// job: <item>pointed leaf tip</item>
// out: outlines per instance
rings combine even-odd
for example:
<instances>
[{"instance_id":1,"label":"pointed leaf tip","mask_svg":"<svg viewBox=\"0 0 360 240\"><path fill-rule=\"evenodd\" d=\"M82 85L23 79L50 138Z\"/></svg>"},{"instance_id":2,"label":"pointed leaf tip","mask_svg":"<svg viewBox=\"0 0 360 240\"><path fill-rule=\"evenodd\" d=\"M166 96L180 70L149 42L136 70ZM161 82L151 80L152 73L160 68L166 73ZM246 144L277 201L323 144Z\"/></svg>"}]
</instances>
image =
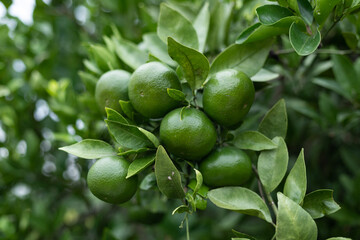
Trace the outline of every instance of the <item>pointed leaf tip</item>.
<instances>
[{"instance_id":1,"label":"pointed leaf tip","mask_svg":"<svg viewBox=\"0 0 360 240\"><path fill-rule=\"evenodd\" d=\"M155 173L158 186L159 190L165 195L169 198L181 198L186 197L182 186L180 173L179 172L166 152L163 146L160 145L156 153L155 166Z\"/></svg>"}]
</instances>

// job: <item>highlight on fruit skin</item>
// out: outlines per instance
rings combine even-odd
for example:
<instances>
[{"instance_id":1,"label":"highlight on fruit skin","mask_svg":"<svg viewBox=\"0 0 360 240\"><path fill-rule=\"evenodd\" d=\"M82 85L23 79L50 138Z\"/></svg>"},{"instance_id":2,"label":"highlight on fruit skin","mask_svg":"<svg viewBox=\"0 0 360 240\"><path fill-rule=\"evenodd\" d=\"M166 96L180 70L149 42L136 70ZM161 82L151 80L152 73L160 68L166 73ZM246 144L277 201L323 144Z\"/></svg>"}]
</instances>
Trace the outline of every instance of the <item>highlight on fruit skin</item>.
<instances>
[{"instance_id":1,"label":"highlight on fruit skin","mask_svg":"<svg viewBox=\"0 0 360 240\"><path fill-rule=\"evenodd\" d=\"M203 176L204 183L210 187L237 186L242 184L249 180L252 175L252 164L249 156L242 150L235 147L226 146L228 147L220 147L215 150L200 163L199 169Z\"/></svg>"},{"instance_id":2,"label":"highlight on fruit skin","mask_svg":"<svg viewBox=\"0 0 360 240\"><path fill-rule=\"evenodd\" d=\"M121 157L115 156L98 159L93 165L92 165L88 173L87 178L87 183L90 190L96 197L103 201L114 204L120 204L129 201L137 191L138 181L138 177L136 176L126 179L126 176L128 171L129 165L128 161Z\"/></svg>"},{"instance_id":3,"label":"highlight on fruit skin","mask_svg":"<svg viewBox=\"0 0 360 240\"><path fill-rule=\"evenodd\" d=\"M217 73L210 77L208 82L205 84L203 94L203 107L206 114L217 123L228 128L233 128L238 126L249 111L254 101L255 95L255 91L254 86L249 77L242 72L232 69L227 69Z\"/></svg>"},{"instance_id":4,"label":"highlight on fruit skin","mask_svg":"<svg viewBox=\"0 0 360 240\"><path fill-rule=\"evenodd\" d=\"M137 68L130 78L129 87L129 98L134 109L142 115L149 118L160 118L173 109L179 106L179 102L168 96L167 88L181 90L181 85L178 77L175 71L163 63L157 62L150 62L144 64Z\"/></svg>"},{"instance_id":5,"label":"highlight on fruit skin","mask_svg":"<svg viewBox=\"0 0 360 240\"><path fill-rule=\"evenodd\" d=\"M160 126L160 138L167 150L176 156L189 160L197 161L201 159L205 156L212 150L216 143L217 135L214 125L203 111L193 108L185 107L176 109L167 114L163 119Z\"/></svg>"},{"instance_id":6,"label":"highlight on fruit skin","mask_svg":"<svg viewBox=\"0 0 360 240\"><path fill-rule=\"evenodd\" d=\"M129 100L128 95L128 86L130 79L131 75L129 72L122 70L112 70L103 74L99 79L96 85L95 92L95 99L100 108L100 110L105 114L105 107L111 108L123 114L118 100L122 100L126 101Z\"/></svg>"}]
</instances>

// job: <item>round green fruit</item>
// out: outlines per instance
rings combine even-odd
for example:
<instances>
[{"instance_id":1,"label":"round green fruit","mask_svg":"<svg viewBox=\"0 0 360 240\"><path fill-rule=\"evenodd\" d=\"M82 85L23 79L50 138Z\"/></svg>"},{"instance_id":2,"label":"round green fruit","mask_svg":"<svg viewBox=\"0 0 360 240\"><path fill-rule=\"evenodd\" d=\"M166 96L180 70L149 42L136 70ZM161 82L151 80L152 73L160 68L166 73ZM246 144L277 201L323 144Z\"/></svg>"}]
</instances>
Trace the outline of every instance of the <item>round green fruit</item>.
<instances>
[{"instance_id":1,"label":"round green fruit","mask_svg":"<svg viewBox=\"0 0 360 240\"><path fill-rule=\"evenodd\" d=\"M251 177L252 173L252 164L249 156L243 151L237 148L233 147L223 147L217 149L201 162L199 167L201 174L202 172L204 182L207 186L211 187L234 186L238 186L244 183Z\"/></svg>"},{"instance_id":2,"label":"round green fruit","mask_svg":"<svg viewBox=\"0 0 360 240\"><path fill-rule=\"evenodd\" d=\"M210 152L216 143L217 136L215 128L210 119L199 109L185 107L187 108L179 108L172 111L165 116L160 125L160 137L166 149L171 153L179 157L189 160L199 160Z\"/></svg>"},{"instance_id":3,"label":"round green fruit","mask_svg":"<svg viewBox=\"0 0 360 240\"><path fill-rule=\"evenodd\" d=\"M104 201L109 203L118 204L126 202L131 199L137 190L137 186L138 182L137 176L131 177L126 180L127 171L128 173L129 163L125 159L121 157L113 156L99 159L93 164L89 171L87 176L87 180L88 186L91 192L98 198Z\"/></svg>"},{"instance_id":4,"label":"round green fruit","mask_svg":"<svg viewBox=\"0 0 360 240\"><path fill-rule=\"evenodd\" d=\"M105 107L111 108L116 110L122 113L120 105L118 100L122 100L126 101L129 100L128 95L128 86L131 74L125 71L121 70L113 70L103 74L98 81L96 85L95 94L95 98L101 110L105 113Z\"/></svg>"},{"instance_id":5,"label":"round green fruit","mask_svg":"<svg viewBox=\"0 0 360 240\"><path fill-rule=\"evenodd\" d=\"M215 121L219 124L228 128L232 128L238 125L249 111L254 100L255 94L255 90L252 81L243 73L232 69L228 69L217 73L211 77L204 87L203 96L203 107L205 112Z\"/></svg>"},{"instance_id":6,"label":"round green fruit","mask_svg":"<svg viewBox=\"0 0 360 240\"><path fill-rule=\"evenodd\" d=\"M134 109L144 116L150 118L160 118L173 109L179 106L179 102L175 101L174 99L170 98L167 92L167 88L171 88L181 90L181 85L175 71L160 62L150 62L140 66L132 75L129 84L129 97Z\"/></svg>"}]
</instances>

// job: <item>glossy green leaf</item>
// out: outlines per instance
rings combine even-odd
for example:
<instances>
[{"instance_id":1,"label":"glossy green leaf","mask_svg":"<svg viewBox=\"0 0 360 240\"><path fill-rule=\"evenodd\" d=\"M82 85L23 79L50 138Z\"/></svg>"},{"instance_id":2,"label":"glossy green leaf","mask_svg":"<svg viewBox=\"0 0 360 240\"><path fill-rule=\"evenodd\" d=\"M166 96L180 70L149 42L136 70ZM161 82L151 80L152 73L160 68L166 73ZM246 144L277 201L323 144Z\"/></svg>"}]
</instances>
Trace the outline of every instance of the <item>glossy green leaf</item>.
<instances>
[{"instance_id":1,"label":"glossy green leaf","mask_svg":"<svg viewBox=\"0 0 360 240\"><path fill-rule=\"evenodd\" d=\"M90 48L90 50L98 67L104 72L109 70L112 68L116 69L117 68L119 67L116 57L105 47L101 45L91 45Z\"/></svg>"},{"instance_id":2,"label":"glossy green leaf","mask_svg":"<svg viewBox=\"0 0 360 240\"><path fill-rule=\"evenodd\" d=\"M181 3L177 1L166 1L167 4L172 8L178 12L187 19L191 22L193 23L194 19L195 19L199 9L200 9L200 3L194 6L194 4L185 2Z\"/></svg>"},{"instance_id":3,"label":"glossy green leaf","mask_svg":"<svg viewBox=\"0 0 360 240\"><path fill-rule=\"evenodd\" d=\"M304 24L293 23L290 28L289 33L290 42L297 54L303 56L308 55L314 52L318 47L321 41L321 36L320 32L317 28L316 31L313 35L309 35L306 31L305 26L302 25Z\"/></svg>"},{"instance_id":4,"label":"glossy green leaf","mask_svg":"<svg viewBox=\"0 0 360 240\"><path fill-rule=\"evenodd\" d=\"M359 41L359 35L355 34L357 33L347 32L342 32L342 35L345 40L345 41L349 48L355 51L358 45Z\"/></svg>"},{"instance_id":5,"label":"glossy green leaf","mask_svg":"<svg viewBox=\"0 0 360 240\"><path fill-rule=\"evenodd\" d=\"M92 93L96 92L95 91L96 85L97 84L98 78L91 74L87 72L82 71L78 71L78 75L79 75L86 88L86 90ZM0 98L2 94L0 92Z\"/></svg>"},{"instance_id":6,"label":"glossy green leaf","mask_svg":"<svg viewBox=\"0 0 360 240\"><path fill-rule=\"evenodd\" d=\"M172 8L168 5L163 2L160 6L160 12L157 30L158 35L163 42L167 43L169 37L174 39L181 44L191 48L198 49L199 47L199 43L197 33L189 20L188 20L177 11Z\"/></svg>"},{"instance_id":7,"label":"glossy green leaf","mask_svg":"<svg viewBox=\"0 0 360 240\"><path fill-rule=\"evenodd\" d=\"M197 191L197 193L201 196L205 198L207 198L207 194L209 190L209 187L205 186L207 185L202 184L200 188ZM193 179L193 181L192 179L188 185L188 187L194 191L195 191L195 190L197 186L197 181Z\"/></svg>"},{"instance_id":8,"label":"glossy green leaf","mask_svg":"<svg viewBox=\"0 0 360 240\"><path fill-rule=\"evenodd\" d=\"M135 159L129 166L126 178L129 178L137 174L148 167L154 163L155 159L155 155L150 155L148 156L147 156Z\"/></svg>"},{"instance_id":9,"label":"glossy green leaf","mask_svg":"<svg viewBox=\"0 0 360 240\"><path fill-rule=\"evenodd\" d=\"M203 177L201 173L201 172L194 168L194 169L196 176L196 185L194 189L194 194L196 194L200 189L203 183Z\"/></svg>"},{"instance_id":10,"label":"glossy green leaf","mask_svg":"<svg viewBox=\"0 0 360 240\"><path fill-rule=\"evenodd\" d=\"M278 208L276 230L276 240L297 240L301 239L312 240L316 240L318 235L316 223L314 221L308 213L296 203L281 193L280 192L277 194L278 202Z\"/></svg>"},{"instance_id":11,"label":"glossy green leaf","mask_svg":"<svg viewBox=\"0 0 360 240\"><path fill-rule=\"evenodd\" d=\"M146 191L156 186L156 177L154 172L150 172L150 173L145 176L145 177L141 182L139 186L140 189Z\"/></svg>"},{"instance_id":12,"label":"glossy green leaf","mask_svg":"<svg viewBox=\"0 0 360 240\"><path fill-rule=\"evenodd\" d=\"M320 117L317 110L312 105L305 101L297 98L293 98L295 99L287 99L286 103L289 108L306 116L315 120L319 119Z\"/></svg>"},{"instance_id":13,"label":"glossy green leaf","mask_svg":"<svg viewBox=\"0 0 360 240\"><path fill-rule=\"evenodd\" d=\"M160 143L157 137L152 133L140 127L137 128L152 142L152 143L155 148L157 148L160 144Z\"/></svg>"},{"instance_id":14,"label":"glossy green leaf","mask_svg":"<svg viewBox=\"0 0 360 240\"><path fill-rule=\"evenodd\" d=\"M188 83L193 91L194 91L200 88L206 79L208 75L210 66L207 58L201 53L194 49L186 47L173 39L174 38L168 37L168 52L171 58L177 62L181 68L185 78Z\"/></svg>"},{"instance_id":15,"label":"glossy green leaf","mask_svg":"<svg viewBox=\"0 0 360 240\"><path fill-rule=\"evenodd\" d=\"M140 50L138 46L130 41L120 38L113 37L112 39L114 43L115 49L115 51L117 55L124 63L130 67L135 70L146 62L148 58L148 54L142 50Z\"/></svg>"},{"instance_id":16,"label":"glossy green leaf","mask_svg":"<svg viewBox=\"0 0 360 240\"><path fill-rule=\"evenodd\" d=\"M153 146L152 142L135 126L125 124L113 121L107 120L104 121L107 123L108 129L110 133L121 146L131 149L136 149Z\"/></svg>"},{"instance_id":17,"label":"glossy green leaf","mask_svg":"<svg viewBox=\"0 0 360 240\"><path fill-rule=\"evenodd\" d=\"M237 211L241 213L259 217L270 223L272 222L271 216L268 208L262 198L254 192L246 188L240 187L224 187L220 188L214 189L208 192L208 198L217 206L221 208Z\"/></svg>"},{"instance_id":18,"label":"glossy green leaf","mask_svg":"<svg viewBox=\"0 0 360 240\"><path fill-rule=\"evenodd\" d=\"M260 71L250 78L254 82L265 82L277 79L280 75L280 74L272 72L264 68L263 67Z\"/></svg>"},{"instance_id":19,"label":"glossy green leaf","mask_svg":"<svg viewBox=\"0 0 360 240\"><path fill-rule=\"evenodd\" d=\"M208 46L210 51L217 51L218 49L222 49L227 46L226 41L228 37L230 21L231 21L234 8L234 2L224 1L226 2L215 1L212 8L210 20L210 25L207 42L207 46Z\"/></svg>"},{"instance_id":20,"label":"glossy green leaf","mask_svg":"<svg viewBox=\"0 0 360 240\"><path fill-rule=\"evenodd\" d=\"M286 0L289 7L290 8L296 12L296 13L300 15L300 13L298 5L297 0Z\"/></svg>"},{"instance_id":21,"label":"glossy green leaf","mask_svg":"<svg viewBox=\"0 0 360 240\"><path fill-rule=\"evenodd\" d=\"M320 75L326 72L332 68L332 64L333 65L331 60L327 60L327 61L314 62L314 66L313 69L310 70L309 75L315 77ZM309 66L308 61L306 61L306 66ZM313 58L313 60L315 60L312 55L308 57ZM310 65L312 64L311 62Z\"/></svg>"},{"instance_id":22,"label":"glossy green leaf","mask_svg":"<svg viewBox=\"0 0 360 240\"><path fill-rule=\"evenodd\" d=\"M342 88L344 90L351 96L357 96L358 99L360 99L360 76L357 76L357 74L354 68L353 64L348 57L341 55L334 55L336 54L332 55L333 66L333 70L335 77L336 80Z\"/></svg>"},{"instance_id":23,"label":"glossy green leaf","mask_svg":"<svg viewBox=\"0 0 360 240\"><path fill-rule=\"evenodd\" d=\"M116 48L114 43L111 38L107 36L103 36L103 39L107 48L111 53L115 53L115 48Z\"/></svg>"},{"instance_id":24,"label":"glossy green leaf","mask_svg":"<svg viewBox=\"0 0 360 240\"><path fill-rule=\"evenodd\" d=\"M243 72L250 77L256 74L263 66L267 58L269 52L272 45L273 41L269 41L265 42L259 42L248 44L234 44L230 46L217 56L211 65L210 74L214 74L220 71L227 69L235 69Z\"/></svg>"},{"instance_id":25,"label":"glossy green leaf","mask_svg":"<svg viewBox=\"0 0 360 240\"><path fill-rule=\"evenodd\" d=\"M359 6L360 4L360 0L353 0L351 6L352 7Z\"/></svg>"},{"instance_id":26,"label":"glossy green leaf","mask_svg":"<svg viewBox=\"0 0 360 240\"><path fill-rule=\"evenodd\" d=\"M84 65L89 71L98 75L100 75L102 72L94 63L88 60L84 60L83 63Z\"/></svg>"},{"instance_id":27,"label":"glossy green leaf","mask_svg":"<svg viewBox=\"0 0 360 240\"><path fill-rule=\"evenodd\" d=\"M350 101L352 100L350 93L343 89L338 82L331 79L321 78L314 78L313 83L333 91L333 92L337 93Z\"/></svg>"},{"instance_id":28,"label":"glossy green leaf","mask_svg":"<svg viewBox=\"0 0 360 240\"><path fill-rule=\"evenodd\" d=\"M154 54L149 53L148 60L147 62L162 62L160 59L153 55Z\"/></svg>"},{"instance_id":29,"label":"glossy green leaf","mask_svg":"<svg viewBox=\"0 0 360 240\"><path fill-rule=\"evenodd\" d=\"M207 207L207 200L203 198L199 195L195 195L195 203L196 209L205 210Z\"/></svg>"},{"instance_id":30,"label":"glossy green leaf","mask_svg":"<svg viewBox=\"0 0 360 240\"><path fill-rule=\"evenodd\" d=\"M281 6L275 5L265 5L257 8L256 11L257 14L260 22L261 23L265 25L271 25L286 17L293 16L293 13L287 8Z\"/></svg>"},{"instance_id":31,"label":"glossy green leaf","mask_svg":"<svg viewBox=\"0 0 360 240\"><path fill-rule=\"evenodd\" d=\"M72 145L59 148L59 150L61 150L74 155L81 158L88 159L94 159L117 155L115 150L114 150L112 146L105 142L100 140L88 139L86 139Z\"/></svg>"},{"instance_id":32,"label":"glossy green leaf","mask_svg":"<svg viewBox=\"0 0 360 240\"><path fill-rule=\"evenodd\" d=\"M164 148L160 145L157 150L155 164L155 173L158 186L160 191L169 198L184 198L185 196L181 181L181 177L179 172L166 152Z\"/></svg>"},{"instance_id":33,"label":"glossy green leaf","mask_svg":"<svg viewBox=\"0 0 360 240\"><path fill-rule=\"evenodd\" d=\"M320 189L322 190L317 190L310 193L305 196L303 203L303 208L315 219L320 218L326 215L332 214L340 209L340 206L334 201L333 196L333 190L325 189Z\"/></svg>"},{"instance_id":34,"label":"glossy green leaf","mask_svg":"<svg viewBox=\"0 0 360 240\"><path fill-rule=\"evenodd\" d=\"M351 0L342 0L342 2L338 4L335 8L333 15L334 15L334 21L335 19L339 19L343 16L345 8L346 2L353 1Z\"/></svg>"},{"instance_id":35,"label":"glossy green leaf","mask_svg":"<svg viewBox=\"0 0 360 240\"><path fill-rule=\"evenodd\" d=\"M174 67L177 66L177 63L171 59L169 55L168 56L167 46L158 36L156 33L148 33L143 35L144 44L151 54L161 61L169 65Z\"/></svg>"},{"instance_id":36,"label":"glossy green leaf","mask_svg":"<svg viewBox=\"0 0 360 240\"><path fill-rule=\"evenodd\" d=\"M268 111L261 122L259 126L258 131L262 133L266 136L271 139L278 136L284 138L286 137L288 123L286 107L285 100L281 99Z\"/></svg>"},{"instance_id":37,"label":"glossy green leaf","mask_svg":"<svg viewBox=\"0 0 360 240\"><path fill-rule=\"evenodd\" d=\"M119 113L117 111L110 108L105 107L105 110L107 115L107 119L115 122L119 122L125 124L129 124L129 122Z\"/></svg>"},{"instance_id":38,"label":"glossy green leaf","mask_svg":"<svg viewBox=\"0 0 360 240\"><path fill-rule=\"evenodd\" d=\"M299 204L302 202L304 197L306 193L307 184L306 171L304 156L304 149L302 149L298 157L298 158L289 174L286 180L283 193L289 198L293 200L295 202Z\"/></svg>"},{"instance_id":39,"label":"glossy green leaf","mask_svg":"<svg viewBox=\"0 0 360 240\"><path fill-rule=\"evenodd\" d=\"M172 215L177 214L185 213L186 212L190 212L190 210L188 206L184 205L181 205L179 206L173 210Z\"/></svg>"},{"instance_id":40,"label":"glossy green leaf","mask_svg":"<svg viewBox=\"0 0 360 240\"><path fill-rule=\"evenodd\" d=\"M341 1L342 0L330 0L332 1L326 0L317 0L316 3L316 5L314 11L314 17L316 21L319 25L323 25L328 17L334 9Z\"/></svg>"},{"instance_id":41,"label":"glossy green leaf","mask_svg":"<svg viewBox=\"0 0 360 240\"><path fill-rule=\"evenodd\" d=\"M191 192L187 192L186 195L186 200L188 203L190 207L191 205L191 210L194 212L196 212L196 205L195 200L192 194L189 193Z\"/></svg>"},{"instance_id":42,"label":"glossy green leaf","mask_svg":"<svg viewBox=\"0 0 360 240\"><path fill-rule=\"evenodd\" d=\"M360 8L360 1L358 0L353 0L350 8L348 11L349 14L359 10Z\"/></svg>"},{"instance_id":43,"label":"glossy green leaf","mask_svg":"<svg viewBox=\"0 0 360 240\"><path fill-rule=\"evenodd\" d=\"M277 145L264 135L259 132L255 131L244 131L246 132L242 132L236 136L233 142L235 146L241 149L257 151L268 150L272 149L277 148Z\"/></svg>"},{"instance_id":44,"label":"glossy green leaf","mask_svg":"<svg viewBox=\"0 0 360 240\"><path fill-rule=\"evenodd\" d=\"M169 96L173 99L177 101L184 102L182 101L186 101L186 96L182 91L175 89L167 88L167 92Z\"/></svg>"},{"instance_id":45,"label":"glossy green leaf","mask_svg":"<svg viewBox=\"0 0 360 240\"><path fill-rule=\"evenodd\" d=\"M300 14L306 24L309 26L312 24L314 18L313 15L313 10L311 5L309 1L307 0L297 0L298 5Z\"/></svg>"},{"instance_id":46,"label":"glossy green leaf","mask_svg":"<svg viewBox=\"0 0 360 240\"><path fill-rule=\"evenodd\" d=\"M240 33L235 42L235 43L239 44L251 42L255 42L256 41L265 39L272 35L272 34L270 31L265 33L261 32L262 33L258 35L260 36L253 37L258 30L262 27L265 26L260 23L256 23L246 28Z\"/></svg>"},{"instance_id":47,"label":"glossy green leaf","mask_svg":"<svg viewBox=\"0 0 360 240\"><path fill-rule=\"evenodd\" d=\"M204 6L202 8L194 21L193 26L197 34L199 42L199 51L202 52L204 51L208 33L210 24L210 17L209 6L208 2L205 2Z\"/></svg>"},{"instance_id":48,"label":"glossy green leaf","mask_svg":"<svg viewBox=\"0 0 360 240\"><path fill-rule=\"evenodd\" d=\"M286 144L282 137L276 137L271 140L279 146L273 150L262 151L259 156L258 163L257 167L260 179L265 189L268 193L272 192L280 183L286 174L288 162L288 152Z\"/></svg>"},{"instance_id":49,"label":"glossy green leaf","mask_svg":"<svg viewBox=\"0 0 360 240\"><path fill-rule=\"evenodd\" d=\"M134 109L131 103L129 102L131 101L127 101L119 100L119 103L123 112L124 112L126 116L132 120L134 119L135 110Z\"/></svg>"},{"instance_id":50,"label":"glossy green leaf","mask_svg":"<svg viewBox=\"0 0 360 240\"><path fill-rule=\"evenodd\" d=\"M336 105L335 104L335 103L330 95L324 92L320 92L319 94L318 107L319 105L320 114L324 120L331 124L336 124L337 120L338 110Z\"/></svg>"},{"instance_id":51,"label":"glossy green leaf","mask_svg":"<svg viewBox=\"0 0 360 240\"><path fill-rule=\"evenodd\" d=\"M121 147L120 149L119 147L120 151L117 155L119 156L123 156L133 154L137 154L146 152L155 150L152 148L143 148L135 149L125 150L121 150Z\"/></svg>"},{"instance_id":52,"label":"glossy green leaf","mask_svg":"<svg viewBox=\"0 0 360 240\"><path fill-rule=\"evenodd\" d=\"M271 25L264 25L260 23L256 23L253 25L247 28L242 32L240 34L236 39L236 43L240 44L243 43L248 43L265 40L282 34L287 34L292 23L301 21L301 18L300 18L296 16L290 16L282 19L278 21Z\"/></svg>"},{"instance_id":53,"label":"glossy green leaf","mask_svg":"<svg viewBox=\"0 0 360 240\"><path fill-rule=\"evenodd\" d=\"M256 240L257 239L253 237L244 233L239 232L233 229L232 228L232 233L233 233L235 237L243 238L252 240Z\"/></svg>"}]
</instances>

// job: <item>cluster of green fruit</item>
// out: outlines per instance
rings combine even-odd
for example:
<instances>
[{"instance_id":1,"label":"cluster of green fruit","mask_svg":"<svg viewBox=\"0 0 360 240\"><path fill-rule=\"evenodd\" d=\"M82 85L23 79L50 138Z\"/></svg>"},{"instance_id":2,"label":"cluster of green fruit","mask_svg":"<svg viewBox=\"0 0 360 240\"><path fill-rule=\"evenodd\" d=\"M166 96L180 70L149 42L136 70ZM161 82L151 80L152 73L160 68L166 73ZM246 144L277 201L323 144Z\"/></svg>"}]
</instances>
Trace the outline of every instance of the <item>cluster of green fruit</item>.
<instances>
[{"instance_id":1,"label":"cluster of green fruit","mask_svg":"<svg viewBox=\"0 0 360 240\"><path fill-rule=\"evenodd\" d=\"M176 72L165 64L158 62L149 62L139 67L131 74L122 70L113 70L102 75L97 83L95 97L101 109L112 108L123 114L118 100L129 101L134 109L143 117L161 122L158 135L166 150L174 156L179 158L198 163L206 185L210 187L233 186L241 185L250 178L252 171L251 160L245 152L232 146L222 146L217 142L218 136L216 129L233 129L239 126L251 107L254 100L255 90L252 82L244 73L231 69L221 71L209 77L202 88L202 109L195 104L185 103L174 99L168 94L168 89L182 90L182 85ZM104 201L112 203L122 203L128 201L135 193L137 189L137 177L126 178L129 162L121 157L108 157L97 160L88 173L87 181L89 188L94 195Z\"/></svg>"}]
</instances>

